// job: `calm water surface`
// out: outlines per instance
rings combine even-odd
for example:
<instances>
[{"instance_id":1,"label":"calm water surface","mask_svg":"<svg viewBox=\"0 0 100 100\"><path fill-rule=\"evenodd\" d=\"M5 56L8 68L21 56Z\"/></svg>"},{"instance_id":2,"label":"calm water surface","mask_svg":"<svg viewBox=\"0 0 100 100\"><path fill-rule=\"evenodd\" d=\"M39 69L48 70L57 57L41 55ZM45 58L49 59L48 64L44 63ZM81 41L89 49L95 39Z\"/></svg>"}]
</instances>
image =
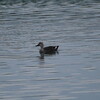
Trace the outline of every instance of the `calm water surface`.
<instances>
[{"instance_id":1,"label":"calm water surface","mask_svg":"<svg viewBox=\"0 0 100 100\"><path fill-rule=\"evenodd\" d=\"M21 2L10 4L6 4L3 2L0 6L0 100L100 100L100 2L90 2L89 3L81 2L72 3L64 1L62 2L59 1L43 2L43 0L39 2ZM45 45L59 45L59 54L51 55L45 55L44 59L40 59L39 48L34 47L39 41L43 41Z\"/></svg>"}]
</instances>

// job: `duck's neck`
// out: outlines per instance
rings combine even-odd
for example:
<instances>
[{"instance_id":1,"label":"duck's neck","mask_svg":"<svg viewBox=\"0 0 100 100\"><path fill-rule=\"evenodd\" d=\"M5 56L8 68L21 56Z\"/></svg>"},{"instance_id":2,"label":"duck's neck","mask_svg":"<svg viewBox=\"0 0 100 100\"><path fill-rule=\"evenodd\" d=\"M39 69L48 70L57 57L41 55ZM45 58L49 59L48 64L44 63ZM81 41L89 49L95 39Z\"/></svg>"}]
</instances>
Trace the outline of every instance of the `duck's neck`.
<instances>
[{"instance_id":1,"label":"duck's neck","mask_svg":"<svg viewBox=\"0 0 100 100\"><path fill-rule=\"evenodd\" d=\"M40 53L44 53L44 45L41 45L40 48Z\"/></svg>"},{"instance_id":2,"label":"duck's neck","mask_svg":"<svg viewBox=\"0 0 100 100\"><path fill-rule=\"evenodd\" d=\"M42 45L44 44L40 45L41 49L44 49L44 45Z\"/></svg>"}]
</instances>

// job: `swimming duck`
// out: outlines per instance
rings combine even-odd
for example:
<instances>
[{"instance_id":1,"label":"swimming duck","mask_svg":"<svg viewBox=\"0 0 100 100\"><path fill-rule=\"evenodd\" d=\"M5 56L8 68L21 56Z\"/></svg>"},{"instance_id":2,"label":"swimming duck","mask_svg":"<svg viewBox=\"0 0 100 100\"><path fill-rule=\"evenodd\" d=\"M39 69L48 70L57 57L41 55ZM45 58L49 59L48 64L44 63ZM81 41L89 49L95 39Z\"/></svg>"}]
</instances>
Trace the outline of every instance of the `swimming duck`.
<instances>
[{"instance_id":1,"label":"swimming duck","mask_svg":"<svg viewBox=\"0 0 100 100\"><path fill-rule=\"evenodd\" d=\"M41 53L39 54L53 54L57 52L59 46L50 46L44 47L44 46L43 42L39 42L36 46L40 46L41 47L39 52Z\"/></svg>"}]
</instances>

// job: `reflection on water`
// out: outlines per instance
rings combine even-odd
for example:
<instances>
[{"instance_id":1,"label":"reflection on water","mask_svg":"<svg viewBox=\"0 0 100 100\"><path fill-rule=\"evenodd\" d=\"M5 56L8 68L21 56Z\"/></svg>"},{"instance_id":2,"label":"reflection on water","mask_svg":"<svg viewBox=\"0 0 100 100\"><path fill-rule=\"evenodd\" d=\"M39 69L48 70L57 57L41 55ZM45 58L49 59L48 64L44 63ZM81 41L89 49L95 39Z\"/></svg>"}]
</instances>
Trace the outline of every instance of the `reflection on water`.
<instances>
[{"instance_id":1,"label":"reflection on water","mask_svg":"<svg viewBox=\"0 0 100 100\"><path fill-rule=\"evenodd\" d=\"M100 63L100 7L99 3L94 3L92 2L88 5L70 4L67 2L59 2L59 5L56 1L54 2L46 2L44 7L39 5L42 1L40 0L40 2L36 4L29 2L23 5L19 3L12 5L1 5L0 10L0 99L3 100L15 100L13 99L20 100L58 100L88 100L95 100L93 99L100 100L100 68L99 69ZM37 48L35 47L36 43L42 41L47 45L59 45L59 54L51 55L40 55Z\"/></svg>"}]
</instances>

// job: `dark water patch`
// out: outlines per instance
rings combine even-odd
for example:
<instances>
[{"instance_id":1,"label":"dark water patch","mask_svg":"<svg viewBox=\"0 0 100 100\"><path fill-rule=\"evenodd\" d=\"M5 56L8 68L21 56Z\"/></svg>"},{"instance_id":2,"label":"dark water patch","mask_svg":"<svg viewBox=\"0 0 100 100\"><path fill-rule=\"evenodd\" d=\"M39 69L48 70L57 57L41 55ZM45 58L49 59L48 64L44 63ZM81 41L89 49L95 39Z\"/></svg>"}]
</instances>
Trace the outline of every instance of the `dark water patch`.
<instances>
[{"instance_id":1,"label":"dark water patch","mask_svg":"<svg viewBox=\"0 0 100 100\"><path fill-rule=\"evenodd\" d=\"M100 1L98 0L50 0L52 1L46 0L0 0L0 5L10 5L11 6L16 4L20 4L25 5L29 3L33 3L38 7L44 7L51 3L54 3L56 5L62 5L75 4L88 5L90 5L92 3L99 3Z\"/></svg>"}]
</instances>

